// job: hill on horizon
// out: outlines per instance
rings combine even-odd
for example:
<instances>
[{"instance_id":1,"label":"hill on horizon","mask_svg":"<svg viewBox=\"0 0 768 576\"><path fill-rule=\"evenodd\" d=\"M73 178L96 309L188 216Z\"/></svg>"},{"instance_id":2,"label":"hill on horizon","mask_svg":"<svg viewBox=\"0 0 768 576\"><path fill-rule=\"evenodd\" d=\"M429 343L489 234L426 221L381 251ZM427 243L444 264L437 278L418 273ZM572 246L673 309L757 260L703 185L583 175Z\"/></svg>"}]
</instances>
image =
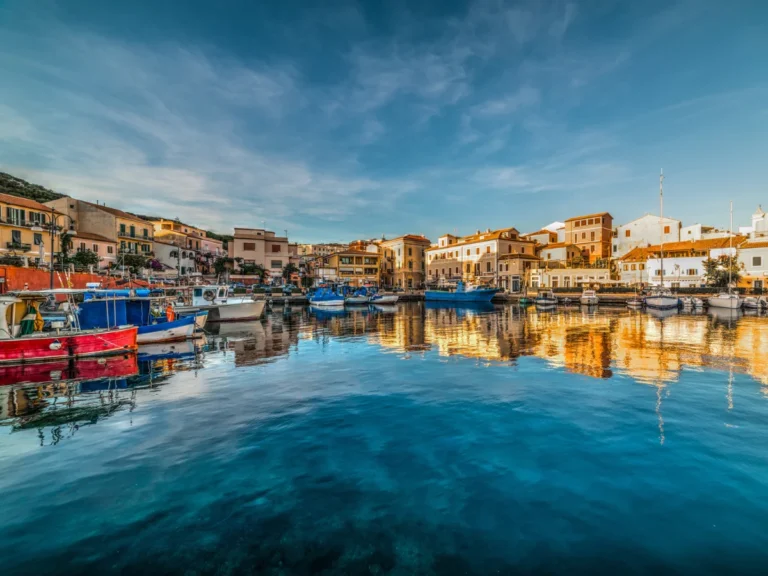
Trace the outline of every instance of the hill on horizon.
<instances>
[{"instance_id":1,"label":"hill on horizon","mask_svg":"<svg viewBox=\"0 0 768 576\"><path fill-rule=\"evenodd\" d=\"M42 203L58 199L68 195L59 193L39 185L30 183L23 179L4 172L0 172L0 192L12 195L37 201Z\"/></svg>"}]
</instances>

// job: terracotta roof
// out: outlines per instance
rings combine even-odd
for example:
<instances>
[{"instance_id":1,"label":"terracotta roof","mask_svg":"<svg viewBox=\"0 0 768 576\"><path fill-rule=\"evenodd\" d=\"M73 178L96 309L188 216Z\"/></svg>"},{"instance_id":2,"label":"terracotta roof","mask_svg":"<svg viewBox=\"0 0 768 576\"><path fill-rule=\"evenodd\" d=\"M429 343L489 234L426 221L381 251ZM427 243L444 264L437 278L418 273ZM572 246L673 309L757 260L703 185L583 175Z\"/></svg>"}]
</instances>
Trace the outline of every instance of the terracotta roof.
<instances>
[{"instance_id":1,"label":"terracotta roof","mask_svg":"<svg viewBox=\"0 0 768 576\"><path fill-rule=\"evenodd\" d=\"M477 234L461 237L455 243L445 246L432 246L426 251L443 249L474 243L480 241L496 240L500 238L503 233L513 231L519 236L515 241L531 244L535 244L535 242L531 240L524 240L520 239L520 235L516 228L511 227L487 232L481 232Z\"/></svg>"},{"instance_id":2,"label":"terracotta roof","mask_svg":"<svg viewBox=\"0 0 768 576\"><path fill-rule=\"evenodd\" d=\"M341 251L330 254L328 257L338 255L352 254L359 255L376 256L378 258L379 254L375 252L369 252L364 250L352 249L347 249Z\"/></svg>"},{"instance_id":3,"label":"terracotta roof","mask_svg":"<svg viewBox=\"0 0 768 576\"><path fill-rule=\"evenodd\" d=\"M0 202L16 206L38 210L45 212L51 212L51 207L45 205L36 201L29 199L9 194L0 193Z\"/></svg>"},{"instance_id":4,"label":"terracotta roof","mask_svg":"<svg viewBox=\"0 0 768 576\"><path fill-rule=\"evenodd\" d=\"M739 249L743 250L747 249L758 248L768 248L768 240L764 240L760 241L755 241L751 242L747 241L744 242L739 245Z\"/></svg>"},{"instance_id":5,"label":"terracotta roof","mask_svg":"<svg viewBox=\"0 0 768 576\"><path fill-rule=\"evenodd\" d=\"M128 213L118 209L105 206L100 204L95 204L90 202L80 201L92 206L93 206L120 218L128 219L143 223L150 224L150 222L130 213Z\"/></svg>"},{"instance_id":6,"label":"terracotta roof","mask_svg":"<svg viewBox=\"0 0 768 576\"><path fill-rule=\"evenodd\" d=\"M707 239L702 240L664 243L663 248L665 253L670 252L693 251L706 251L714 249L719 249L728 248L730 244L730 239L727 237L723 238ZM733 237L732 244L736 248L746 237L737 235ZM661 251L661 245L654 245L647 248L648 252L656 253Z\"/></svg>"},{"instance_id":7,"label":"terracotta roof","mask_svg":"<svg viewBox=\"0 0 768 576\"><path fill-rule=\"evenodd\" d=\"M112 244L116 244L116 241L104 236L88 232L77 231L74 237L75 240L80 239L86 239L112 243Z\"/></svg>"},{"instance_id":8,"label":"terracotta roof","mask_svg":"<svg viewBox=\"0 0 768 576\"><path fill-rule=\"evenodd\" d=\"M588 218L592 218L602 216L610 216L610 213L606 212L601 212L603 213L596 213L568 218L565 222L573 221Z\"/></svg>"},{"instance_id":9,"label":"terracotta roof","mask_svg":"<svg viewBox=\"0 0 768 576\"><path fill-rule=\"evenodd\" d=\"M522 259L535 260L539 260L539 257L533 254L521 253L510 253L504 254L499 256L498 260L515 259Z\"/></svg>"},{"instance_id":10,"label":"terracotta roof","mask_svg":"<svg viewBox=\"0 0 768 576\"><path fill-rule=\"evenodd\" d=\"M540 250L555 249L557 249L569 246L576 246L578 249L578 246L572 243L560 242L556 243L552 243L544 245L541 246Z\"/></svg>"},{"instance_id":11,"label":"terracotta roof","mask_svg":"<svg viewBox=\"0 0 768 576\"><path fill-rule=\"evenodd\" d=\"M636 247L626 254L618 260L625 261L632 261L634 262L647 260L649 249L646 247Z\"/></svg>"},{"instance_id":12,"label":"terracotta roof","mask_svg":"<svg viewBox=\"0 0 768 576\"><path fill-rule=\"evenodd\" d=\"M398 240L408 240L416 242L420 242L424 243L431 244L431 241L427 238L420 235L408 234L401 236L390 239L380 241L382 244L392 242Z\"/></svg>"},{"instance_id":13,"label":"terracotta roof","mask_svg":"<svg viewBox=\"0 0 768 576\"><path fill-rule=\"evenodd\" d=\"M520 235L523 237L528 237L538 235L546 234L553 235L557 236L557 233L549 230L547 229L542 229L535 232Z\"/></svg>"}]
</instances>

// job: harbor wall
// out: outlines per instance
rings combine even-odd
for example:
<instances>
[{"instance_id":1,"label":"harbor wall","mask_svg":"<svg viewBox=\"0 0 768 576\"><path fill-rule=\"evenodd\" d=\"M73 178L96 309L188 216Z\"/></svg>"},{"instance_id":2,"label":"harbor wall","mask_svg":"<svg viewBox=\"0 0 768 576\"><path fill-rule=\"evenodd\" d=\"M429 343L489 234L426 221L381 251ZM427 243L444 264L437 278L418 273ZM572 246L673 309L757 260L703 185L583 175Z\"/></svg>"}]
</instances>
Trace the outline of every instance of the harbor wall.
<instances>
[{"instance_id":1,"label":"harbor wall","mask_svg":"<svg viewBox=\"0 0 768 576\"><path fill-rule=\"evenodd\" d=\"M50 276L49 271L29 268L10 266L0 266L0 293L25 289L25 285L28 290L44 290L50 288ZM90 282L103 282L107 278L95 274L81 273L70 273L66 275L62 272L54 272L54 288L86 288L86 284Z\"/></svg>"}]
</instances>

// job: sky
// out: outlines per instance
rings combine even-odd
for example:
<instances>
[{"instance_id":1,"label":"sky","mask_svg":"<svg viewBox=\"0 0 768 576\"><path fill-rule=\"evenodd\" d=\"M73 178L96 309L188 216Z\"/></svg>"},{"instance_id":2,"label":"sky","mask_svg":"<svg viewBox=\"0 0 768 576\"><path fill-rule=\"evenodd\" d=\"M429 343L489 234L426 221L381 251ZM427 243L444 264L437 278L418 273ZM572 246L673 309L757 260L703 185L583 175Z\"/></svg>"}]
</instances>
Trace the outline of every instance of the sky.
<instances>
[{"instance_id":1,"label":"sky","mask_svg":"<svg viewBox=\"0 0 768 576\"><path fill-rule=\"evenodd\" d=\"M333 242L413 233L430 236L512 226L524 232L580 214L609 211L619 224L658 210L658 171L665 171L665 214L692 223L728 226L728 200L734 200L734 225L747 225L758 203L768 207L768 2L747 0L643 1L401 1L373 2L148 0L0 0L0 169L70 195L134 212L180 219L225 234L237 226L269 228L300 242Z\"/></svg>"}]
</instances>

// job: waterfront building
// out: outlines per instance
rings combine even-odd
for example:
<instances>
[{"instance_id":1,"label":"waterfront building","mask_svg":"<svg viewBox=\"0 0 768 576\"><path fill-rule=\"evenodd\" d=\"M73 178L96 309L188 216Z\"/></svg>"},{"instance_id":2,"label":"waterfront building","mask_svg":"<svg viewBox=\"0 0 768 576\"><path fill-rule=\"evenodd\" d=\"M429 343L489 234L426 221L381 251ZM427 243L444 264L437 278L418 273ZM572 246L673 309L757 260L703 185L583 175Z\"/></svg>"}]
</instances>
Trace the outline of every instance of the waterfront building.
<instances>
[{"instance_id":1,"label":"waterfront building","mask_svg":"<svg viewBox=\"0 0 768 576\"><path fill-rule=\"evenodd\" d=\"M746 240L739 245L738 254L739 264L743 271L739 286L762 293L766 286L768 279L768 238L759 236L755 236ZM752 234L755 234L754 228Z\"/></svg>"},{"instance_id":2,"label":"waterfront building","mask_svg":"<svg viewBox=\"0 0 768 576\"><path fill-rule=\"evenodd\" d=\"M347 249L350 245L339 243L319 243L317 244L298 244L297 249L297 253L300 258L314 258L328 256L334 253Z\"/></svg>"},{"instance_id":3,"label":"waterfront building","mask_svg":"<svg viewBox=\"0 0 768 576\"><path fill-rule=\"evenodd\" d=\"M539 262L539 257L533 254L514 252L500 255L498 265L498 287L513 293L521 291L528 271Z\"/></svg>"},{"instance_id":4,"label":"waterfront building","mask_svg":"<svg viewBox=\"0 0 768 576\"><path fill-rule=\"evenodd\" d=\"M363 250L350 248L336 253L322 259L322 263L315 268L315 283L333 282L344 283L357 287L367 285L380 285L380 255L377 249Z\"/></svg>"},{"instance_id":5,"label":"waterfront building","mask_svg":"<svg viewBox=\"0 0 768 576\"><path fill-rule=\"evenodd\" d=\"M288 238L276 236L274 232L263 229L245 228L234 228L234 239L228 243L228 254L230 258L241 259L243 264L256 264L261 266L269 273L272 278L282 278L282 270L291 260Z\"/></svg>"},{"instance_id":6,"label":"waterfront building","mask_svg":"<svg viewBox=\"0 0 768 576\"><path fill-rule=\"evenodd\" d=\"M197 269L196 263L197 259L196 251L190 248L165 240L156 239L154 244L155 246L155 259L159 261L164 267L165 271L165 275L171 278L180 277L188 277L194 275Z\"/></svg>"},{"instance_id":7,"label":"waterfront building","mask_svg":"<svg viewBox=\"0 0 768 576\"><path fill-rule=\"evenodd\" d=\"M680 233L680 241L693 241L723 238L729 237L729 230L722 230L712 226L707 226L700 224L694 224L692 225L682 227Z\"/></svg>"},{"instance_id":8,"label":"waterfront building","mask_svg":"<svg viewBox=\"0 0 768 576\"><path fill-rule=\"evenodd\" d=\"M544 262L556 262L566 264L581 256L581 251L577 245L571 243L561 242L556 242L540 247L537 251L540 259Z\"/></svg>"},{"instance_id":9,"label":"waterfront building","mask_svg":"<svg viewBox=\"0 0 768 576\"><path fill-rule=\"evenodd\" d=\"M705 285L705 276L704 261L709 258L716 258L722 255L735 255L738 247L746 238L737 235L732 242L732 249L730 238L716 238L694 241L687 241L667 244L663 245L664 267L663 273L664 279L664 287L672 288L685 287L699 287ZM646 281L654 286L659 286L661 279L661 245L647 247L648 256L646 267Z\"/></svg>"},{"instance_id":10,"label":"waterfront building","mask_svg":"<svg viewBox=\"0 0 768 576\"><path fill-rule=\"evenodd\" d=\"M663 235L663 243L679 242L681 240L680 233L682 226L681 220L666 217L662 220L657 216L650 214L646 214L626 224L615 226L613 230L612 253L612 258L621 258L635 248L658 244Z\"/></svg>"},{"instance_id":11,"label":"waterfront building","mask_svg":"<svg viewBox=\"0 0 768 576\"><path fill-rule=\"evenodd\" d=\"M70 242L72 250L77 253L87 251L94 252L99 258L98 268L106 269L115 264L117 260L118 256L117 242L106 237L88 232L78 232L76 235L70 238Z\"/></svg>"},{"instance_id":12,"label":"waterfront building","mask_svg":"<svg viewBox=\"0 0 768 576\"><path fill-rule=\"evenodd\" d=\"M436 284L454 283L460 281L498 285L499 257L506 254L522 254L535 255L536 243L522 238L516 228L511 227L492 231L488 228L484 233L478 230L475 234L463 237L447 234L440 237L437 244L426 249L427 263L427 283ZM514 278L506 277L510 287ZM522 278L516 279L522 283Z\"/></svg>"},{"instance_id":13,"label":"waterfront building","mask_svg":"<svg viewBox=\"0 0 768 576\"><path fill-rule=\"evenodd\" d=\"M48 226L51 222L52 214L51 207L32 200L7 194L0 193L0 257L16 256L38 264L51 261L50 231ZM57 233L54 237L53 253L57 253L60 249L60 237ZM44 231L33 231L31 227L43 227ZM58 223L64 225L65 229L69 228L69 221Z\"/></svg>"},{"instance_id":14,"label":"waterfront building","mask_svg":"<svg viewBox=\"0 0 768 576\"><path fill-rule=\"evenodd\" d=\"M552 267L543 262L538 265L534 265L528 270L526 283L531 289L536 290L542 288L569 288L580 289L585 286L605 285L612 284L610 268Z\"/></svg>"},{"instance_id":15,"label":"waterfront building","mask_svg":"<svg viewBox=\"0 0 768 576\"><path fill-rule=\"evenodd\" d=\"M576 245L581 252L583 260L594 263L598 260L610 258L612 254L613 224L613 217L607 212L602 212L569 218L565 222L565 241Z\"/></svg>"},{"instance_id":16,"label":"waterfront building","mask_svg":"<svg viewBox=\"0 0 768 576\"><path fill-rule=\"evenodd\" d=\"M426 282L426 250L431 244L430 240L422 235L415 235L409 234L388 240L383 240L379 243L382 259L382 274L386 274L386 280L382 276L382 284L389 286L394 286L402 288L421 288Z\"/></svg>"},{"instance_id":17,"label":"waterfront building","mask_svg":"<svg viewBox=\"0 0 768 576\"><path fill-rule=\"evenodd\" d=\"M533 241L542 246L557 243L558 241L558 236L557 232L545 228L535 232L521 235L521 238Z\"/></svg>"},{"instance_id":18,"label":"waterfront building","mask_svg":"<svg viewBox=\"0 0 768 576\"><path fill-rule=\"evenodd\" d=\"M649 279L646 269L648 254L648 247L636 247L618 260L617 266L620 280L622 284L631 285L643 284L648 283Z\"/></svg>"},{"instance_id":19,"label":"waterfront building","mask_svg":"<svg viewBox=\"0 0 768 576\"><path fill-rule=\"evenodd\" d=\"M76 234L86 233L100 236L116 243L118 247L118 254L137 254L149 257L153 256L154 228L152 223L133 214L97 203L88 202L69 197L64 197L44 204L68 216L74 224Z\"/></svg>"}]
</instances>

